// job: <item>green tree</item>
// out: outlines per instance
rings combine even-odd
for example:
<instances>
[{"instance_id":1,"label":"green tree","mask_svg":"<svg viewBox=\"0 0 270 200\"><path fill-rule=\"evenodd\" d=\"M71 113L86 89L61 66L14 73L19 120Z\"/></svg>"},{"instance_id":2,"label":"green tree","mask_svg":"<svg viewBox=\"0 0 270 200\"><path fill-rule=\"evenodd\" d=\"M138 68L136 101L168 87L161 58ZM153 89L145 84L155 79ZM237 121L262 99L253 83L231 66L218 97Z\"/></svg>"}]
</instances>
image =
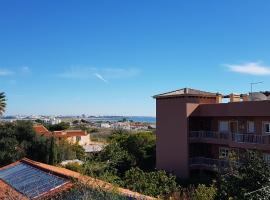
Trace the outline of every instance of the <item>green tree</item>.
<instances>
[{"instance_id":1,"label":"green tree","mask_svg":"<svg viewBox=\"0 0 270 200\"><path fill-rule=\"evenodd\" d=\"M99 154L99 158L98 158L100 161L107 162L107 167L109 171L116 171L116 173L120 176L121 176L129 169L133 166L135 165L135 161L134 157L133 157L118 144L116 143L112 143L108 145L104 148L104 150Z\"/></svg>"},{"instance_id":2,"label":"green tree","mask_svg":"<svg viewBox=\"0 0 270 200\"><path fill-rule=\"evenodd\" d=\"M145 172L142 170L138 168L132 168L125 173L124 182L124 186L134 191L148 195L158 197L162 197L166 195L178 190L179 189L176 182L176 178L175 177L171 175L167 175L165 171L161 171Z\"/></svg>"},{"instance_id":3,"label":"green tree","mask_svg":"<svg viewBox=\"0 0 270 200\"><path fill-rule=\"evenodd\" d=\"M39 161L46 161L47 147L46 139L41 139L41 136L36 135L33 129L31 122L27 121L19 121L12 123L6 123L0 124L0 165L5 165L18 160L26 156L32 159ZM43 149L45 152L41 153Z\"/></svg>"},{"instance_id":4,"label":"green tree","mask_svg":"<svg viewBox=\"0 0 270 200\"><path fill-rule=\"evenodd\" d=\"M51 140L50 147L49 163L49 164L54 165L57 160L57 153L55 141L56 139L54 135L49 139Z\"/></svg>"},{"instance_id":5,"label":"green tree","mask_svg":"<svg viewBox=\"0 0 270 200\"><path fill-rule=\"evenodd\" d=\"M194 192L191 193L191 199L194 200L214 200L217 194L217 188L213 185L212 185L208 187L202 184L199 184L197 188L196 188Z\"/></svg>"},{"instance_id":6,"label":"green tree","mask_svg":"<svg viewBox=\"0 0 270 200\"><path fill-rule=\"evenodd\" d=\"M80 145L76 143L76 144L71 145L72 150L75 152L76 158L83 161L84 159L85 161L86 156L84 148Z\"/></svg>"},{"instance_id":7,"label":"green tree","mask_svg":"<svg viewBox=\"0 0 270 200\"><path fill-rule=\"evenodd\" d=\"M2 92L0 94L0 116L3 115L4 111L5 113L6 103L6 99L5 94L6 93Z\"/></svg>"},{"instance_id":8,"label":"green tree","mask_svg":"<svg viewBox=\"0 0 270 200\"><path fill-rule=\"evenodd\" d=\"M238 166L235 165L231 167L231 171L228 174L221 176L220 180L219 193L218 198L226 200L231 197L236 200L253 199L259 199L266 195L267 195L265 190L260 190L262 188L270 186L270 170L268 166L264 161L261 154L257 152L247 151L244 155L244 161ZM259 191L254 193L252 192L257 190ZM250 193L250 195L246 195Z\"/></svg>"},{"instance_id":9,"label":"green tree","mask_svg":"<svg viewBox=\"0 0 270 200\"><path fill-rule=\"evenodd\" d=\"M61 122L61 123L53 125L46 125L46 127L47 127L49 131L58 131L65 130L70 128L70 124L66 122Z\"/></svg>"},{"instance_id":10,"label":"green tree","mask_svg":"<svg viewBox=\"0 0 270 200\"><path fill-rule=\"evenodd\" d=\"M155 145L156 139L155 135L150 132L139 132L141 133L131 134L116 134L112 136L111 141L112 143L116 143L123 149L128 152L131 156L131 157L135 158L136 166L137 166L142 169L147 170L154 170L155 166L155 154L156 156L155 149Z\"/></svg>"}]
</instances>

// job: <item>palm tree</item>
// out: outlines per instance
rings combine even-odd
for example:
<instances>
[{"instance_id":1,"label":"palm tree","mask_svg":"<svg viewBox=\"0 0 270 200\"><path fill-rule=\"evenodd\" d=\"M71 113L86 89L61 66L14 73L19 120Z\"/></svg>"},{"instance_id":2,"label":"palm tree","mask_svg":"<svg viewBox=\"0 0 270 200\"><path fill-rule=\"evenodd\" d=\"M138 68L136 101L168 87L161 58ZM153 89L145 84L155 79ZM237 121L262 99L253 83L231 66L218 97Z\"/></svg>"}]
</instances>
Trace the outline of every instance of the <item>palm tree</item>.
<instances>
[{"instance_id":1,"label":"palm tree","mask_svg":"<svg viewBox=\"0 0 270 200\"><path fill-rule=\"evenodd\" d=\"M6 105L6 101L5 94L4 92L0 92L0 116L4 114L3 113L5 112Z\"/></svg>"}]
</instances>

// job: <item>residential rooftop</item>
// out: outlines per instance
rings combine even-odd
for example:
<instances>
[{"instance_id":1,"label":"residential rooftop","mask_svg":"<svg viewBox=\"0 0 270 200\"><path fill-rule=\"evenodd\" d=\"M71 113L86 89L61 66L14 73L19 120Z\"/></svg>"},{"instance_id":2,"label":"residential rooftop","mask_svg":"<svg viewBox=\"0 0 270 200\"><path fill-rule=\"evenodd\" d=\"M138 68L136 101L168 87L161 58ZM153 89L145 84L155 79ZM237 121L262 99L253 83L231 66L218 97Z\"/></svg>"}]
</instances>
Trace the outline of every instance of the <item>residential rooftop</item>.
<instances>
[{"instance_id":1,"label":"residential rooftop","mask_svg":"<svg viewBox=\"0 0 270 200\"><path fill-rule=\"evenodd\" d=\"M186 97L205 98L207 98L216 99L216 103L222 103L222 99L224 98L228 98L231 100L228 102L232 102L251 101L261 101L270 100L270 91L253 92L251 93L241 94L233 93L225 95L218 92L214 93L215 92L210 92L189 88L184 88L180 89L164 93L163 93L153 96L153 98L158 99L167 98Z\"/></svg>"},{"instance_id":2,"label":"residential rooftop","mask_svg":"<svg viewBox=\"0 0 270 200\"><path fill-rule=\"evenodd\" d=\"M79 173L63 168L45 164L25 158L21 160L1 168L0 169L0 199L4 199L8 197L11 197L15 199L25 200L30 199L43 199L50 198L54 196L69 190L74 186L76 181L94 189L101 189L105 191L112 192L116 192L121 195L128 197L132 199L137 199L154 200L155 198L151 197L135 192L123 188L117 187L107 182L83 175Z\"/></svg>"},{"instance_id":3,"label":"residential rooftop","mask_svg":"<svg viewBox=\"0 0 270 200\"><path fill-rule=\"evenodd\" d=\"M183 88L181 89L180 89L164 93L160 94L154 96L154 98L170 97L181 96L191 95L198 96L196 95L205 96L217 96L218 94L219 93L215 93L203 91L195 89L189 88Z\"/></svg>"},{"instance_id":4,"label":"residential rooftop","mask_svg":"<svg viewBox=\"0 0 270 200\"><path fill-rule=\"evenodd\" d=\"M82 130L68 130L54 131L52 132L47 129L47 128L42 125L38 124L37 124L33 126L34 129L37 134L43 135L47 137L53 136L53 135L57 137L67 137L82 136L86 136L87 134L87 132Z\"/></svg>"}]
</instances>

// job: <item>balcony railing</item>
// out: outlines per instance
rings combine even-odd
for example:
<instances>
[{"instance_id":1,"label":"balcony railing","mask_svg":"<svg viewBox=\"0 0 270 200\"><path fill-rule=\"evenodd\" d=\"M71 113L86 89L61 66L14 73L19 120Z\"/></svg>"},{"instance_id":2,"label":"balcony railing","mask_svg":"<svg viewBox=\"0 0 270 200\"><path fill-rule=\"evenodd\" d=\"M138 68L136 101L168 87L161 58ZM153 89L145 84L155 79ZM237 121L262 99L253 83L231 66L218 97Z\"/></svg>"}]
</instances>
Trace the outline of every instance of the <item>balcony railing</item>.
<instances>
[{"instance_id":1,"label":"balcony railing","mask_svg":"<svg viewBox=\"0 0 270 200\"><path fill-rule=\"evenodd\" d=\"M232 139L234 142L243 143L260 144L270 144L269 135L264 135L248 134L232 134Z\"/></svg>"},{"instance_id":2,"label":"balcony railing","mask_svg":"<svg viewBox=\"0 0 270 200\"><path fill-rule=\"evenodd\" d=\"M228 133L224 133L213 131L190 131L189 133L189 137L192 138L201 138L216 139L227 139L229 138L229 134Z\"/></svg>"},{"instance_id":3,"label":"balcony railing","mask_svg":"<svg viewBox=\"0 0 270 200\"><path fill-rule=\"evenodd\" d=\"M209 139L228 140L238 143L259 144L270 144L270 135L263 135L253 134L245 133L247 134L231 133L224 133L212 131L190 131L189 134L189 138L192 139Z\"/></svg>"},{"instance_id":4,"label":"balcony railing","mask_svg":"<svg viewBox=\"0 0 270 200\"><path fill-rule=\"evenodd\" d=\"M226 171L228 170L230 166L234 165L238 166L240 164L237 162L229 162L228 160L218 159L209 158L203 157L193 157L189 159L189 163L190 167L196 167L200 168L202 167L209 170L218 171Z\"/></svg>"}]
</instances>

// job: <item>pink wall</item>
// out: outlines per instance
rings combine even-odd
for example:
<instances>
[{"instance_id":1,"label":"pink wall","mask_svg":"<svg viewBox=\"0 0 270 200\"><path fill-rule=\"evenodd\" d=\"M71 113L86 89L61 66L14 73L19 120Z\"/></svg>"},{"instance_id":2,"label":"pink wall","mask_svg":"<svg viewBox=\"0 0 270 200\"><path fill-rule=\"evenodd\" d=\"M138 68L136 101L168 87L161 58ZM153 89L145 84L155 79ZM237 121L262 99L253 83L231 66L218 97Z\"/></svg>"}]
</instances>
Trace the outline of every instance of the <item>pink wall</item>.
<instances>
[{"instance_id":1,"label":"pink wall","mask_svg":"<svg viewBox=\"0 0 270 200\"><path fill-rule=\"evenodd\" d=\"M248 102L236 102L232 103L212 104L201 104L192 115L193 116L215 117L219 116L221 117L230 116L230 117L234 116L238 117L240 116L244 116L248 117L248 116L252 117L259 116L265 116L269 117L270 115L270 101L252 101Z\"/></svg>"},{"instance_id":2,"label":"pink wall","mask_svg":"<svg viewBox=\"0 0 270 200\"><path fill-rule=\"evenodd\" d=\"M156 110L157 118L157 145L156 152L157 156L156 166L158 169L162 169L172 173L182 178L188 178L189 172L189 156L188 133L188 116L196 109L199 104L190 103L186 103L180 98L169 98L167 99L157 99L157 106Z\"/></svg>"}]
</instances>

